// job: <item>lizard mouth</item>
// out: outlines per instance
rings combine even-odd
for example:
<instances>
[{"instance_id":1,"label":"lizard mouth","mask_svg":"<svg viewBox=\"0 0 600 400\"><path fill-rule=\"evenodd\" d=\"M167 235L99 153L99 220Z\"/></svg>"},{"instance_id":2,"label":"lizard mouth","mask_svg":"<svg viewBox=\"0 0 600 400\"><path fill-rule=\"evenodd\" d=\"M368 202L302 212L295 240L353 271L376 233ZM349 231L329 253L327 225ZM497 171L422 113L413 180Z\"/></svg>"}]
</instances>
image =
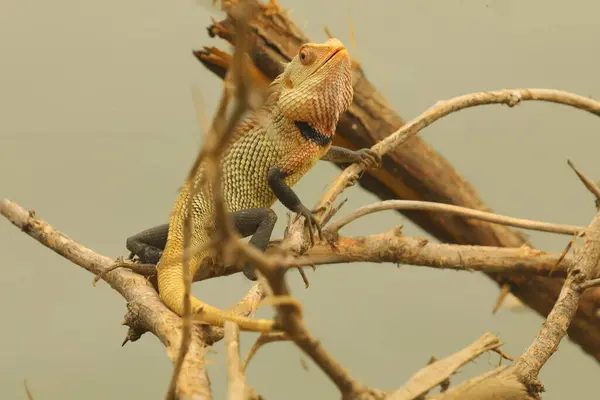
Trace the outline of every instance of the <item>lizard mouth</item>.
<instances>
[{"instance_id":1,"label":"lizard mouth","mask_svg":"<svg viewBox=\"0 0 600 400\"><path fill-rule=\"evenodd\" d=\"M327 64L328 63L341 52L347 50L343 47L339 47L324 61L323 65Z\"/></svg>"}]
</instances>

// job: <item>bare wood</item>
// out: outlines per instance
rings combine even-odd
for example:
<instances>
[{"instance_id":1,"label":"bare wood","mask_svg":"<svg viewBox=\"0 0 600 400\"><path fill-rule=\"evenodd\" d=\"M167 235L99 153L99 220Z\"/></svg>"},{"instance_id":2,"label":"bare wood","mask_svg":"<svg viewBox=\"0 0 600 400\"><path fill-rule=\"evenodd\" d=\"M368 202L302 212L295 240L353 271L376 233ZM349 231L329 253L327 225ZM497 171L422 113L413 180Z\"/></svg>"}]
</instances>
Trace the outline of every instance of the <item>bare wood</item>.
<instances>
[{"instance_id":1,"label":"bare wood","mask_svg":"<svg viewBox=\"0 0 600 400\"><path fill-rule=\"evenodd\" d=\"M207 180L214 191L213 195L216 205L216 218L220 221L215 237L233 230L230 218L228 218L224 203L219 201L223 195L221 187L221 171L219 167L219 161L226 145L247 108L250 91L247 74L245 58L248 50L248 21L252 19L256 9L255 1L249 1L240 4L230 10L236 17L235 28L240 34L235 40L234 53L232 59L232 67L225 82L219 108L204 142L186 179L186 184L190 189L187 207L188 212L184 222L183 249L183 277L184 289L183 332L178 361L175 366L167 394L167 400L174 398L175 388L181 365L185 357L191 334L192 309L191 304L191 285L193 277L190 273L190 266L191 254L188 250L191 246L192 234L194 223L193 202L202 189L196 179L201 165L206 160L205 168ZM231 114L227 117L227 109L231 99L234 104Z\"/></svg>"},{"instance_id":2,"label":"bare wood","mask_svg":"<svg viewBox=\"0 0 600 400\"><path fill-rule=\"evenodd\" d=\"M498 367L498 368L466 381L445 393L432 397L428 400L498 400L502 399L511 400L534 400L535 398L528 393L524 385L518 380L517 376L511 373L509 367Z\"/></svg>"},{"instance_id":3,"label":"bare wood","mask_svg":"<svg viewBox=\"0 0 600 400\"><path fill-rule=\"evenodd\" d=\"M473 187L440 155L415 135L400 148L396 148L385 154L383 168L364 173L357 183L383 200L394 199L423 200L459 205L474 209L489 211ZM354 100L348 111L342 115L334 141L335 145L354 149L371 146L402 126L404 122L389 102L369 81L357 62L353 69ZM251 56L253 64L267 79L273 79L282 69L282 62L288 62L297 51L300 45L310 40L285 12L276 6L261 4L261 9L252 25L251 38L253 45ZM403 211L406 216L429 233L444 242L490 246L519 247L526 243L526 239L518 233L502 226L486 224L452 215L441 216L428 212ZM562 279L513 275L487 274L501 286L509 285L513 294L542 316L546 316L552 308L562 286ZM577 314L569 329L569 338L579 344L585 352L600 360L600 320L596 315L596 310L600 304L600 289L586 291ZM231 16L209 27L209 33L232 42L235 35ZM223 75L223 67L213 69L219 76ZM204 58L203 62L206 66L209 62Z\"/></svg>"},{"instance_id":4,"label":"bare wood","mask_svg":"<svg viewBox=\"0 0 600 400\"><path fill-rule=\"evenodd\" d=\"M592 279L582 283L578 286L578 290L583 291L590 288L600 286L600 278L595 278L597 279Z\"/></svg>"},{"instance_id":5,"label":"bare wood","mask_svg":"<svg viewBox=\"0 0 600 400\"><path fill-rule=\"evenodd\" d=\"M338 264L356 262L373 262L377 263L388 262L398 264L425 266L434 268L469 271L479 271L504 275L521 274L548 276L553 269L555 276L566 276L566 271L572 263L572 258L566 257L557 265L560 255L556 253L548 253L525 246L518 248L455 245L434 243L426 239L403 236L399 230L395 229L384 233L365 236L351 237L339 237L334 246L326 243L319 243L307 251L305 255L289 262L288 267L296 265L315 265Z\"/></svg>"},{"instance_id":6,"label":"bare wood","mask_svg":"<svg viewBox=\"0 0 600 400\"><path fill-rule=\"evenodd\" d=\"M340 391L343 399L349 400L356 399L383 399L383 392L365 387L349 374L347 370L327 352L323 345L311 334L305 325L302 317L300 304L292 298L288 287L285 281L286 268L273 264L261 263L255 265L267 280L275 297L274 302L277 312L277 318L278 324L294 343L308 355L334 383Z\"/></svg>"},{"instance_id":7,"label":"bare wood","mask_svg":"<svg viewBox=\"0 0 600 400\"><path fill-rule=\"evenodd\" d=\"M165 346L171 360L175 362L181 340L181 320L164 305L151 285L141 276L122 268L106 274L103 278L128 301L128 311L125 321L136 332L149 331L156 335ZM0 202L0 213L27 234L55 252L94 274L98 274L113 264L114 260L98 254L65 236L15 203L5 199ZM188 354L182 366L178 382L178 395L198 395L202 398L210 398L210 391L203 358L204 354L203 335L194 328ZM132 340L138 340L140 333L136 336L130 333Z\"/></svg>"},{"instance_id":8,"label":"bare wood","mask_svg":"<svg viewBox=\"0 0 600 400\"><path fill-rule=\"evenodd\" d=\"M403 144L428 126L440 119L452 113L476 106L495 104L502 104L513 107L524 101L540 101L549 102L571 106L591 113L595 115L600 115L600 102L592 99L568 92L548 89L538 89L534 88L528 89L516 88L467 94L438 102L420 115L373 146L372 149L382 155ZM360 173L364 168L359 164L355 164L344 170L318 202L319 206L330 206L331 202L352 182L356 181Z\"/></svg>"},{"instance_id":9,"label":"bare wood","mask_svg":"<svg viewBox=\"0 0 600 400\"><path fill-rule=\"evenodd\" d=\"M372 213L389 210L410 210L433 211L444 213L450 213L476 219L483 221L504 225L545 232L574 235L586 229L585 227L555 224L510 217L463 207L439 203L418 201L402 200L388 200L360 207L351 213L328 226L327 230L331 232L337 232L343 227L361 217Z\"/></svg>"},{"instance_id":10,"label":"bare wood","mask_svg":"<svg viewBox=\"0 0 600 400\"><path fill-rule=\"evenodd\" d=\"M494 335L488 332L483 335L473 343L461 350L443 359L437 361L425 367L411 377L407 383L385 398L391 400L410 400L415 399L423 395L446 380L465 364L473 360L483 353L501 346L500 340Z\"/></svg>"},{"instance_id":11,"label":"bare wood","mask_svg":"<svg viewBox=\"0 0 600 400\"><path fill-rule=\"evenodd\" d=\"M474 93L460 96L444 101L439 102L405 125L371 147L381 155L405 143L425 128L440 119L452 113L471 107L492 104L503 104L513 107L523 101L532 100L551 102L572 106L587 111L596 115L600 115L600 102L574 94L562 91L543 89L510 89L506 90ZM347 168L338 176L321 197L314 208L321 208L328 209L342 192L356 181L365 168L360 164L354 164ZM303 221L299 221L289 228L289 235L294 238L286 241L283 247L300 254L307 246L306 239L296 233L304 230ZM570 231L562 233L574 233Z\"/></svg>"},{"instance_id":12,"label":"bare wood","mask_svg":"<svg viewBox=\"0 0 600 400\"><path fill-rule=\"evenodd\" d=\"M540 370L556 350L562 338L567 334L567 330L577 311L582 293L580 285L595 277L598 272L598 262L600 258L600 211L591 222L584 238L583 247L579 250L575 250L574 264L568 274L556 303L548 316L536 338L519 359L516 366L519 375L523 382L535 393L543 391L543 387L537 378Z\"/></svg>"},{"instance_id":13,"label":"bare wood","mask_svg":"<svg viewBox=\"0 0 600 400\"><path fill-rule=\"evenodd\" d=\"M287 334L283 333L269 334L263 333L257 339L253 345L248 352L242 364L242 370L245 371L250 361L255 355L260 347L264 346L265 344L282 341L287 341L291 340Z\"/></svg>"},{"instance_id":14,"label":"bare wood","mask_svg":"<svg viewBox=\"0 0 600 400\"><path fill-rule=\"evenodd\" d=\"M228 364L228 400L244 400L248 398L248 394L246 390L246 386L245 379L241 371L239 349L239 329L235 323L228 321L226 321L224 325L226 348L227 348Z\"/></svg>"},{"instance_id":15,"label":"bare wood","mask_svg":"<svg viewBox=\"0 0 600 400\"><path fill-rule=\"evenodd\" d=\"M573 163L569 160L567 162L568 164L574 171L587 189L595 196L597 204L600 202L600 188L590 179L585 176L580 170L575 167Z\"/></svg>"},{"instance_id":16,"label":"bare wood","mask_svg":"<svg viewBox=\"0 0 600 400\"><path fill-rule=\"evenodd\" d=\"M123 323L130 327L126 341L136 341L147 331L151 332L163 343L171 360L175 363L181 341L181 319L166 307L150 283L143 277L125 268L119 268L103 276L104 280L114 289L124 297L127 302L127 312ZM36 217L33 211L29 212L17 204L4 198L0 203L0 213L22 231L50 249L95 275L99 274L113 265L114 260L96 253L57 231L44 221ZM179 376L177 387L178 396L196 396L200 398L211 399L210 387L205 368L204 359L205 347L222 339L224 330L214 327L205 327L201 330L196 328L192 328L192 339ZM255 309L265 295L264 289L256 284L250 291L232 310L245 316Z\"/></svg>"},{"instance_id":17,"label":"bare wood","mask_svg":"<svg viewBox=\"0 0 600 400\"><path fill-rule=\"evenodd\" d=\"M401 229L395 229L372 235L351 237L337 236L333 245L325 242L318 243L302 256L283 259L278 263L287 268L294 268L298 266L322 266L334 264L346 264L358 262L402 264L460 271L478 271L508 276L516 274L564 277L572 264L572 257L556 253L545 252L526 246L515 248L445 244L432 242L425 238L403 236ZM206 260L199 270L203 271L195 276L194 281L198 281L241 272L240 267L231 265L225 267L220 260ZM244 304L259 304L266 294L264 289L257 283L254 288L256 300ZM280 240L273 240L265 255L275 255L281 253L277 246ZM246 315L255 310L245 310Z\"/></svg>"}]
</instances>

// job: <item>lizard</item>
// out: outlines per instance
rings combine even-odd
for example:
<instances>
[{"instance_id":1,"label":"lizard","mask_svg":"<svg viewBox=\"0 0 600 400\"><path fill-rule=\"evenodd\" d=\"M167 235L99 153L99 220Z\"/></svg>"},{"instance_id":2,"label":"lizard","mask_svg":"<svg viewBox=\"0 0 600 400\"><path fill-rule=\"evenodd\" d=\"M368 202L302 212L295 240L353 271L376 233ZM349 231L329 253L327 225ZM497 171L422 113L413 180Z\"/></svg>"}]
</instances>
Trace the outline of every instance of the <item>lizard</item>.
<instances>
[{"instance_id":1,"label":"lizard","mask_svg":"<svg viewBox=\"0 0 600 400\"><path fill-rule=\"evenodd\" d=\"M323 43L304 43L293 59L284 66L283 72L271 82L266 102L238 124L223 153L220 163L222 174L222 188L227 209L231 216L235 228L243 238L251 236L249 243L264 252L269 242L277 217L271 207L278 199L287 209L304 217L312 234L315 227L320 233L320 226L313 212L304 205L292 188L319 160L343 163L362 163L369 168L378 167L382 158L370 148L353 150L331 145L340 115L351 105L353 94L350 55L340 40L331 38ZM163 302L178 315L183 316L184 287L182 262L184 222L189 211L187 205L191 188L184 184L172 209L168 223L151 228L130 237L126 241L126 248L143 263L156 264L158 291ZM266 332L274 329L274 321L254 319L233 314L208 305L191 295L192 311L205 323L222 327L227 320L237 323L242 330ZM191 241L192 246L207 244L215 228L212 199L206 197L210 189L199 193L192 201L194 218ZM208 252L202 251L191 257L189 274L193 277ZM243 266L243 274L250 280L255 281L257 277L253 266L248 263ZM194 180L198 183L203 174L201 166Z\"/></svg>"}]
</instances>

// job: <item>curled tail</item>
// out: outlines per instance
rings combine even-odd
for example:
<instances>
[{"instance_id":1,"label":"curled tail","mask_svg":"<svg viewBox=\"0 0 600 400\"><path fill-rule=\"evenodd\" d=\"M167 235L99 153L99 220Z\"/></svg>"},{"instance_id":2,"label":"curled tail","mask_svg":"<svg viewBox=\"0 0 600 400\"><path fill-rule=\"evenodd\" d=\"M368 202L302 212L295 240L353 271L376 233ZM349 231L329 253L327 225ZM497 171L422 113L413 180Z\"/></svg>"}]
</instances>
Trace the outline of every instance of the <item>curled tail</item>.
<instances>
[{"instance_id":1,"label":"curled tail","mask_svg":"<svg viewBox=\"0 0 600 400\"><path fill-rule=\"evenodd\" d=\"M274 330L275 321L271 320L257 319L245 317L213 307L201 301L193 296L191 296L192 313L206 323L212 325L223 327L226 321L230 321L236 323L241 330L259 332L270 332ZM158 284L160 296L164 303L174 312L180 316L183 316L184 289L183 274L183 267L181 263L169 262L163 264L163 259L158 267ZM194 271L190 271L193 275L195 268L192 268Z\"/></svg>"}]
</instances>

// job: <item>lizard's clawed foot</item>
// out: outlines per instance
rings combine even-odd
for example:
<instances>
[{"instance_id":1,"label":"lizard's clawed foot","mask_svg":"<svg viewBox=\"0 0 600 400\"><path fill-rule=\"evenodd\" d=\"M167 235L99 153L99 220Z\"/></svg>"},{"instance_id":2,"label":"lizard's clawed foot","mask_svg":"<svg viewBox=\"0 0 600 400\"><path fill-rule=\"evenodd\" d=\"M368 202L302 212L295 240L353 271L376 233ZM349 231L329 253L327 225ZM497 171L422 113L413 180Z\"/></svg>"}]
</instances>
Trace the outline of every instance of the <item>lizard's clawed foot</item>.
<instances>
[{"instance_id":1,"label":"lizard's clawed foot","mask_svg":"<svg viewBox=\"0 0 600 400\"><path fill-rule=\"evenodd\" d=\"M310 239L311 241L311 246L315 245L314 237L314 233L315 227L318 233L320 241L323 239L322 228L320 222L316 218L314 214L319 212L319 209L315 210L310 210L301 203L296 211L298 215L305 217L308 226Z\"/></svg>"},{"instance_id":2,"label":"lizard's clawed foot","mask_svg":"<svg viewBox=\"0 0 600 400\"><path fill-rule=\"evenodd\" d=\"M382 157L375 151L370 148L364 148L357 151L357 155L358 159L357 162L361 163L366 169L375 169L380 167L382 162Z\"/></svg>"},{"instance_id":3,"label":"lizard's clawed foot","mask_svg":"<svg viewBox=\"0 0 600 400\"><path fill-rule=\"evenodd\" d=\"M157 273L155 264L145 264L139 263L139 260L131 260L125 261L122 257L118 257L114 264L102 271L94 277L93 286L96 286L96 284L99 280L104 278L108 273L118 268L123 268L128 269L143 276L147 278L154 276Z\"/></svg>"},{"instance_id":4,"label":"lizard's clawed foot","mask_svg":"<svg viewBox=\"0 0 600 400\"><path fill-rule=\"evenodd\" d=\"M137 256L138 263L145 264L157 264L161 258L164 251L151 246L145 246L139 249L139 253L135 253L131 252L128 258L129 260L133 260L134 256Z\"/></svg>"}]
</instances>

